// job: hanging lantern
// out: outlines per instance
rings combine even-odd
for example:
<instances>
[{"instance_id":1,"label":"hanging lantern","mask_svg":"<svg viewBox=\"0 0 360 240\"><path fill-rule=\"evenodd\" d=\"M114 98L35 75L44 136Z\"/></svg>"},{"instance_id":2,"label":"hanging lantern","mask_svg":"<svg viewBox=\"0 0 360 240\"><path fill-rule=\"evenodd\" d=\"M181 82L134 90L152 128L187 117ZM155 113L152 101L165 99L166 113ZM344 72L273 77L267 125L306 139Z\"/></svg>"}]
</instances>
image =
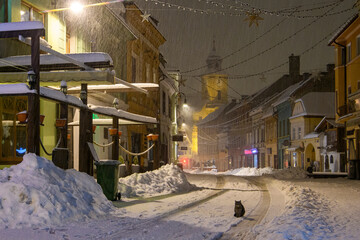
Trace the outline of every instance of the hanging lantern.
<instances>
[{"instance_id":1,"label":"hanging lantern","mask_svg":"<svg viewBox=\"0 0 360 240\"><path fill-rule=\"evenodd\" d=\"M122 131L118 131L118 136L121 137L122 133Z\"/></svg>"}]
</instances>

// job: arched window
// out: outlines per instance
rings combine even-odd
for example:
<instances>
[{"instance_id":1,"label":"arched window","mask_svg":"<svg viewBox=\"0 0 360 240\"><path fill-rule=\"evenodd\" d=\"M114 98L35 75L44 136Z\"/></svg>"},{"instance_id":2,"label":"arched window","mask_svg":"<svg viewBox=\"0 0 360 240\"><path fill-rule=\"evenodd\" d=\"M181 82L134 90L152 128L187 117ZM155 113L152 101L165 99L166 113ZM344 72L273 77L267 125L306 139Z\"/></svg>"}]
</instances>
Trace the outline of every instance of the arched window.
<instances>
[{"instance_id":1,"label":"arched window","mask_svg":"<svg viewBox=\"0 0 360 240\"><path fill-rule=\"evenodd\" d=\"M330 163L333 164L334 162L333 156L331 154L330 159Z\"/></svg>"}]
</instances>

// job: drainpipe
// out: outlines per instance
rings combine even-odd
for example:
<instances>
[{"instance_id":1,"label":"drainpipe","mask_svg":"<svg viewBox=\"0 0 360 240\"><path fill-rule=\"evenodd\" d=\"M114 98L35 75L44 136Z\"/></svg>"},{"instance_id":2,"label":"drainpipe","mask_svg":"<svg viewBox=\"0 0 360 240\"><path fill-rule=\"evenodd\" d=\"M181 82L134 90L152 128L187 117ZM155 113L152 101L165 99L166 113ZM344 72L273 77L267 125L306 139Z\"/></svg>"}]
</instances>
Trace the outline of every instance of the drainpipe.
<instances>
[{"instance_id":1,"label":"drainpipe","mask_svg":"<svg viewBox=\"0 0 360 240\"><path fill-rule=\"evenodd\" d=\"M344 91L344 95L345 105L347 105L347 74L346 63L347 59L346 46L336 42L336 40L334 40L334 43L342 48L342 51L344 51L344 56L343 54L344 60L344 86L345 84ZM345 146L345 166L347 166L347 146ZM346 120L344 123L345 135L345 140L347 136L346 124ZM335 111L338 113L338 110ZM346 108L346 112L347 114L347 110ZM338 115L340 116L339 113ZM346 168L345 171L347 170Z\"/></svg>"},{"instance_id":2,"label":"drainpipe","mask_svg":"<svg viewBox=\"0 0 360 240\"><path fill-rule=\"evenodd\" d=\"M5 24L7 22L9 22L9 12L8 14L9 9L8 4L8 0L5 0L4 3L4 20Z\"/></svg>"}]
</instances>

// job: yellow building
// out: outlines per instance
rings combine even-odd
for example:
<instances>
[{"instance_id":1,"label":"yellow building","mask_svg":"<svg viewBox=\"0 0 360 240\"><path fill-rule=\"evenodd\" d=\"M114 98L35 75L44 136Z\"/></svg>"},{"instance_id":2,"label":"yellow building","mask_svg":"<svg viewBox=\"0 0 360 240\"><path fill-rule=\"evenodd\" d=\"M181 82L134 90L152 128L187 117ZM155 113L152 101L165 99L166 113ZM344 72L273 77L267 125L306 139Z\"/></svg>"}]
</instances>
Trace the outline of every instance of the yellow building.
<instances>
[{"instance_id":1,"label":"yellow building","mask_svg":"<svg viewBox=\"0 0 360 240\"><path fill-rule=\"evenodd\" d=\"M160 54L159 47L167 41L157 29L154 22L150 16L147 21L141 16L145 14L132 2L125 2L126 12L126 22L131 26L135 33L137 39L128 42L127 47L127 81L131 83L154 83L159 84L159 76ZM139 93L129 93L127 99L129 107L128 111L133 113L145 115L157 118L159 121L160 95L159 91L153 91L147 95ZM142 152L147 148L146 135L150 133L155 133L159 134L159 126L141 125L143 126L128 126L128 142L132 152ZM153 161L153 168L159 167L160 149L157 144L154 151L154 155L148 156L152 159L146 159L142 156L139 160L140 165L146 167L148 163ZM160 142L164 139L160 136Z\"/></svg>"},{"instance_id":2,"label":"yellow building","mask_svg":"<svg viewBox=\"0 0 360 240\"><path fill-rule=\"evenodd\" d=\"M324 117L333 118L334 112L334 92L310 92L299 99L295 100L292 115L289 119L291 127L291 145L286 150L291 156L289 165L293 167L299 167L306 169L310 166L315 166L317 171L323 171L324 160L322 155L320 153L320 146L319 133L315 132L315 129Z\"/></svg>"},{"instance_id":3,"label":"yellow building","mask_svg":"<svg viewBox=\"0 0 360 240\"><path fill-rule=\"evenodd\" d=\"M215 44L215 40L213 40L213 44L212 49L206 61L207 65L206 73L202 77L202 89L201 94L202 107L200 111L193 114L193 120L194 126L192 132L192 153L194 158L199 160L204 161L207 155L208 155L206 151L202 151L200 146L207 144L201 140L201 136L199 136L198 129L196 124L205 118L211 113L218 109L221 105L222 106L228 103L228 75L223 72L221 67L222 61L221 57L217 54ZM202 148L206 150L206 147ZM194 156L199 155L196 157Z\"/></svg>"},{"instance_id":4,"label":"yellow building","mask_svg":"<svg viewBox=\"0 0 360 240\"><path fill-rule=\"evenodd\" d=\"M337 34L330 40L329 44L335 47L335 61L336 65L335 69L336 117L337 123L344 123L346 128L347 150L346 158L351 161L360 159L359 143L360 139L360 129L359 127L360 119L359 115L360 111L360 35L360 21L359 14L357 14L340 28Z\"/></svg>"}]
</instances>

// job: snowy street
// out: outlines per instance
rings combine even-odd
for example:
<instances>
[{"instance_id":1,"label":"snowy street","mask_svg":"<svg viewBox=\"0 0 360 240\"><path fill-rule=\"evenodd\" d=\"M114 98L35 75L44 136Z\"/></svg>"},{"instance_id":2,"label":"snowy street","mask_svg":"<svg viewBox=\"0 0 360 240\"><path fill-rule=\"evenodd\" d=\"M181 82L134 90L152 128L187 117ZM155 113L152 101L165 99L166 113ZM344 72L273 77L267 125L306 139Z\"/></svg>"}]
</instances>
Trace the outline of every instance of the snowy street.
<instances>
[{"instance_id":1,"label":"snowy street","mask_svg":"<svg viewBox=\"0 0 360 240\"><path fill-rule=\"evenodd\" d=\"M182 173L176 166L168 165L154 171L141 174L134 174L119 181L120 185L127 184L123 199L112 203L117 207L112 207L99 190L84 174L71 171L64 171L40 158L35 159L30 157L25 158L24 163L0 172L3 195L12 200L12 206L7 205L6 198L2 198L0 239L152 239L356 239L360 232L356 225L360 220L358 206L360 202L360 182L344 178L322 179L308 179L300 169L275 170L264 169L261 177L255 174L260 169L240 169L232 172L207 174L201 173ZM244 217L234 218L234 200L241 200L246 210ZM26 180L29 174L50 193L43 200L36 190L39 186ZM58 184L64 184L72 194L67 193L68 203L48 202L51 200L62 199L64 190ZM80 197L71 182L77 182L88 191L88 195L82 192ZM83 211L73 207L79 203L83 204ZM51 180L52 184L43 182L41 178ZM55 186L59 187L58 193L51 190ZM55 182L60 176L65 182ZM73 178L67 182L69 173ZM152 180L143 182L151 176ZM127 197L134 194L138 196Z\"/></svg>"}]
</instances>

